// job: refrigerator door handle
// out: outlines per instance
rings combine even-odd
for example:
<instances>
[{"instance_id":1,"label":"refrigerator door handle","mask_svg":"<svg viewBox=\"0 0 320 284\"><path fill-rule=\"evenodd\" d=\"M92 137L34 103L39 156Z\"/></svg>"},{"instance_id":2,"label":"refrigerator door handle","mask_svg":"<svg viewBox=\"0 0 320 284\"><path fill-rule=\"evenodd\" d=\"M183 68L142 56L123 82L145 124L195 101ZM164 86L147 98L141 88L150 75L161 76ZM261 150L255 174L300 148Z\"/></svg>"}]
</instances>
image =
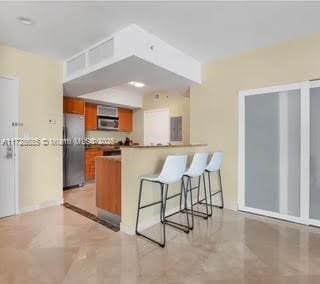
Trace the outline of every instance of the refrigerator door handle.
<instances>
[{"instance_id":1,"label":"refrigerator door handle","mask_svg":"<svg viewBox=\"0 0 320 284\"><path fill-rule=\"evenodd\" d=\"M65 140L67 139L67 128L65 125L63 128L63 141L64 139L63 144L63 155L66 156L67 152L67 145Z\"/></svg>"}]
</instances>

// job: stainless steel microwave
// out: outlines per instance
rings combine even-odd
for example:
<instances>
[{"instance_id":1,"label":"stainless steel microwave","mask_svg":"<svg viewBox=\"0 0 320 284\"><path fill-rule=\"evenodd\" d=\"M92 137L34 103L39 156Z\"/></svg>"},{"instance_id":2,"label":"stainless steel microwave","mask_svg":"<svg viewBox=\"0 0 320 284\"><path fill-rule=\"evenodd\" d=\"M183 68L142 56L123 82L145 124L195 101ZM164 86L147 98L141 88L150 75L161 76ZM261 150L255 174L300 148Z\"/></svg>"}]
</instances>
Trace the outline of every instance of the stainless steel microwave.
<instances>
[{"instance_id":1,"label":"stainless steel microwave","mask_svg":"<svg viewBox=\"0 0 320 284\"><path fill-rule=\"evenodd\" d=\"M98 129L103 130L118 130L119 128L119 119L111 118L107 118L99 117L98 120Z\"/></svg>"}]
</instances>

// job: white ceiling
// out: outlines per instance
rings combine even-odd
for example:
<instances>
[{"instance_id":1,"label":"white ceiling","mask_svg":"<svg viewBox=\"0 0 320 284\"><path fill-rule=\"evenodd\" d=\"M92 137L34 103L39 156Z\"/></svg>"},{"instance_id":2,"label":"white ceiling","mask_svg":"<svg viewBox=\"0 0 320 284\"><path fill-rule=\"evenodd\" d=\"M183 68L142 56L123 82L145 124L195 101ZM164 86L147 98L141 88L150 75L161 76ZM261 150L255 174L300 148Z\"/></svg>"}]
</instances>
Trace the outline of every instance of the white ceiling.
<instances>
[{"instance_id":1,"label":"white ceiling","mask_svg":"<svg viewBox=\"0 0 320 284\"><path fill-rule=\"evenodd\" d=\"M66 58L133 22L184 52L203 62L248 50L315 33L320 31L320 3L312 2L226 2L125 2L73 2L17 2L13 3L5 2L0 2L0 42L33 52L61 58ZM36 22L31 26L24 26L15 19L20 16L29 17Z\"/></svg>"}]
</instances>

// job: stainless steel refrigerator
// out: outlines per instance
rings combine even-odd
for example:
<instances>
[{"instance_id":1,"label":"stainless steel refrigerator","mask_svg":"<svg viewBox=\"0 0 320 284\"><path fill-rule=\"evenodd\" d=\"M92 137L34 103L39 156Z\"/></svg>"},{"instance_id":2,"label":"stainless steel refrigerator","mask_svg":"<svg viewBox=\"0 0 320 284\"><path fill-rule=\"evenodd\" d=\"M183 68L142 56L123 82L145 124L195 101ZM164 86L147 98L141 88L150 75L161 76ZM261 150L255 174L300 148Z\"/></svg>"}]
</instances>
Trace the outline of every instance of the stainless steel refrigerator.
<instances>
[{"instance_id":1,"label":"stainless steel refrigerator","mask_svg":"<svg viewBox=\"0 0 320 284\"><path fill-rule=\"evenodd\" d=\"M72 142L71 144L65 143L63 147L63 184L65 190L70 187L79 186L84 186L85 158L85 146L81 143L76 143L81 139L85 139L85 127L84 116L80 115L72 114L64 114L64 122L63 135L64 139L68 139Z\"/></svg>"}]
</instances>

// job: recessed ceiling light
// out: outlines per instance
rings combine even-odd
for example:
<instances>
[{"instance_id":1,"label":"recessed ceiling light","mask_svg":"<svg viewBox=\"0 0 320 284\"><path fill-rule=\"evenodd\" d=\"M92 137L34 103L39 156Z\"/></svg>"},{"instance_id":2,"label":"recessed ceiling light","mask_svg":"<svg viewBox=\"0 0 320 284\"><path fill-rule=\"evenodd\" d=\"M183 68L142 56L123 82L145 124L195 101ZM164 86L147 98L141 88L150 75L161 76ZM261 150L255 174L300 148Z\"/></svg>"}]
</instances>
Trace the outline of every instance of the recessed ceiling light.
<instances>
[{"instance_id":1,"label":"recessed ceiling light","mask_svg":"<svg viewBox=\"0 0 320 284\"><path fill-rule=\"evenodd\" d=\"M33 22L30 18L24 17L19 17L18 20L19 22L25 25L32 25L33 23Z\"/></svg>"},{"instance_id":2,"label":"recessed ceiling light","mask_svg":"<svg viewBox=\"0 0 320 284\"><path fill-rule=\"evenodd\" d=\"M127 83L135 87L140 88L144 87L146 85L143 83L134 81L130 81L132 82Z\"/></svg>"}]
</instances>

